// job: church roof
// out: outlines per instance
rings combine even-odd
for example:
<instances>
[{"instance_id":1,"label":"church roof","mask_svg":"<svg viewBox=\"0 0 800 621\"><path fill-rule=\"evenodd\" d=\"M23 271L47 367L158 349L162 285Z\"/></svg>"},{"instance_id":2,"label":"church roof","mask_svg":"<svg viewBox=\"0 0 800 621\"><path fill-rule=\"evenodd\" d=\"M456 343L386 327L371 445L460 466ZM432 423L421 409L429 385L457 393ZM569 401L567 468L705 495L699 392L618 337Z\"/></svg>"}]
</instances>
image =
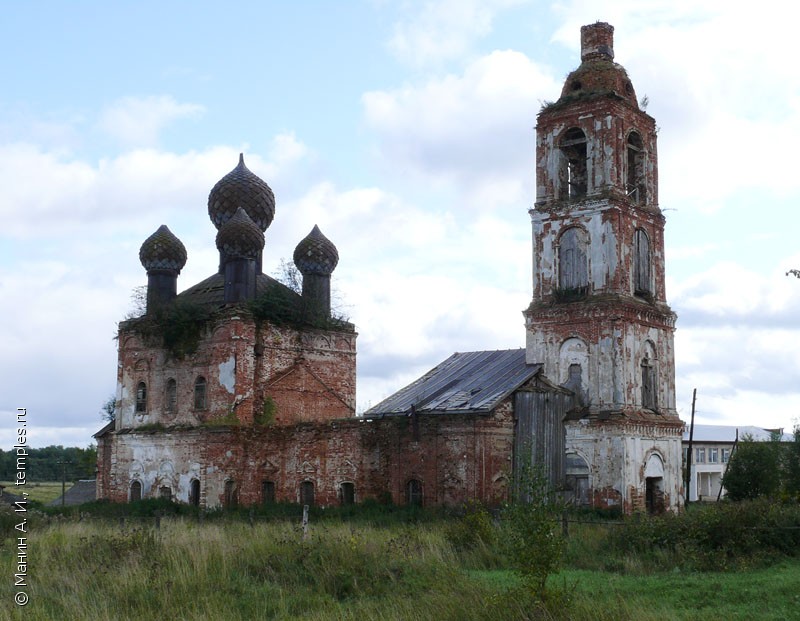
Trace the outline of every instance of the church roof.
<instances>
[{"instance_id":1,"label":"church roof","mask_svg":"<svg viewBox=\"0 0 800 621\"><path fill-rule=\"evenodd\" d=\"M370 409L365 413L366 417L409 414L413 404L417 413L489 413L503 400L540 371L542 364L526 364L524 349L483 351L455 353L423 376Z\"/></svg>"},{"instance_id":2,"label":"church roof","mask_svg":"<svg viewBox=\"0 0 800 621\"><path fill-rule=\"evenodd\" d=\"M184 300L203 305L214 306L224 306L224 295L225 279L223 274L216 273L211 276L178 294L178 299ZM275 293L279 291L279 296L282 301L286 301L294 306L300 307L301 301L301 296L275 279L262 273L256 275L256 298L268 291Z\"/></svg>"}]
</instances>

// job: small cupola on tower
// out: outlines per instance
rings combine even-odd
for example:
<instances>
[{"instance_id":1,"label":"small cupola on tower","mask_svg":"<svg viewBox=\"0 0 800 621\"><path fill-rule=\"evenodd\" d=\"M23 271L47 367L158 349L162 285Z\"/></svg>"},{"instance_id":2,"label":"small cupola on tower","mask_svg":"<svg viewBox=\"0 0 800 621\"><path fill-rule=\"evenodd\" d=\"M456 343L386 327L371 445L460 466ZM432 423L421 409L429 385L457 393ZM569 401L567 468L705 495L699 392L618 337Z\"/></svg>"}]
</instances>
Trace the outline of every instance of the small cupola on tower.
<instances>
[{"instance_id":1,"label":"small cupola on tower","mask_svg":"<svg viewBox=\"0 0 800 621\"><path fill-rule=\"evenodd\" d=\"M226 220L219 229L216 239L216 244L220 254L224 279L224 300L226 304L239 302L255 298L256 293L258 260L265 244L264 233L243 208L239 207L230 218Z\"/></svg>"},{"instance_id":2,"label":"small cupola on tower","mask_svg":"<svg viewBox=\"0 0 800 621\"><path fill-rule=\"evenodd\" d=\"M324 319L330 317L330 285L331 275L338 263L339 258L337 249L333 243L321 233L319 227L315 225L312 230L297 246L293 255L294 263L303 276L302 295L305 309L309 319Z\"/></svg>"},{"instance_id":3,"label":"small cupola on tower","mask_svg":"<svg viewBox=\"0 0 800 621\"><path fill-rule=\"evenodd\" d=\"M187 261L187 253L184 245L169 229L166 225L161 225L155 232L144 241L139 252L139 258L148 275L147 296L147 312L151 314L158 306L169 302L177 296L177 277Z\"/></svg>"},{"instance_id":4,"label":"small cupola on tower","mask_svg":"<svg viewBox=\"0 0 800 621\"><path fill-rule=\"evenodd\" d=\"M259 177L250 171L245 165L243 154L240 154L238 166L218 181L209 193L208 202L208 213L212 222L218 230L232 217L240 207L244 210L251 221L264 233L273 221L275 213L275 198L272 189ZM225 258L221 253L220 258L220 272L224 270ZM257 261L257 273L261 273L261 257L260 252Z\"/></svg>"}]
</instances>

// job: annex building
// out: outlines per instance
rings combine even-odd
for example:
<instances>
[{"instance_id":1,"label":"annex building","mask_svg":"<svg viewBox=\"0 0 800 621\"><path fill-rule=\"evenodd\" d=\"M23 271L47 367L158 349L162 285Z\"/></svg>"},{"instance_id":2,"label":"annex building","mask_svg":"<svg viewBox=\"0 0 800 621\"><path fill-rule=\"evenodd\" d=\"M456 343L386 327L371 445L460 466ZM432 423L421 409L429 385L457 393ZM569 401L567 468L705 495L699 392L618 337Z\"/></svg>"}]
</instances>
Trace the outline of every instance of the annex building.
<instances>
[{"instance_id":1,"label":"annex building","mask_svg":"<svg viewBox=\"0 0 800 621\"><path fill-rule=\"evenodd\" d=\"M218 271L178 294L177 278L187 259L184 245L164 225L142 244L139 256L148 276L146 315L120 323L116 420L98 433L98 497L120 502L156 495L207 507L280 501L329 505L375 499L430 505L457 505L471 499L496 505L507 497L519 464L528 459L544 467L553 484L568 491L575 503L633 511L676 509L682 504L681 441L683 426L675 411L673 335L676 317L665 301L664 218L659 208L655 120L641 109L625 69L614 61L612 25L598 23L581 28L581 65L567 77L559 100L544 106L538 116L535 172L537 192L532 209L532 300L525 312L525 348L457 353L359 418L355 416L356 334L354 326L330 316L330 277L338 262L338 250L316 226L297 246L293 259L304 280L299 294L261 272L265 232L275 214L275 198L269 186L245 167L244 159L209 192L208 214L217 231Z\"/></svg>"}]
</instances>

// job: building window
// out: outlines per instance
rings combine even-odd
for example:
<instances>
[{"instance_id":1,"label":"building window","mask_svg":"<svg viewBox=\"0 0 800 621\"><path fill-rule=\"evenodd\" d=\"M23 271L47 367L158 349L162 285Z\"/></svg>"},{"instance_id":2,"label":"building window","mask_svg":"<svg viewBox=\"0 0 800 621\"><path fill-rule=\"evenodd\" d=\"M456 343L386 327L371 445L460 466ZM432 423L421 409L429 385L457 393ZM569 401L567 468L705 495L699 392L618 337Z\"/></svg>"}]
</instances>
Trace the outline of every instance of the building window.
<instances>
[{"instance_id":1,"label":"building window","mask_svg":"<svg viewBox=\"0 0 800 621\"><path fill-rule=\"evenodd\" d=\"M423 502L422 482L416 479L412 479L408 481L406 488L406 501L408 505L422 506Z\"/></svg>"},{"instance_id":2,"label":"building window","mask_svg":"<svg viewBox=\"0 0 800 621\"><path fill-rule=\"evenodd\" d=\"M731 449L727 448L722 448L721 451L722 463L726 464L729 462L731 453Z\"/></svg>"},{"instance_id":3,"label":"building window","mask_svg":"<svg viewBox=\"0 0 800 621\"><path fill-rule=\"evenodd\" d=\"M175 413L177 408L177 389L176 380L172 378L167 380L165 391L165 409L167 413Z\"/></svg>"},{"instance_id":4,"label":"building window","mask_svg":"<svg viewBox=\"0 0 800 621\"><path fill-rule=\"evenodd\" d=\"M355 488L353 482L343 482L340 487L340 497L342 505L351 505L355 503Z\"/></svg>"},{"instance_id":5,"label":"building window","mask_svg":"<svg viewBox=\"0 0 800 621\"><path fill-rule=\"evenodd\" d=\"M572 227L564 231L559 240L558 256L559 262L559 287L560 293L567 296L572 295L586 295L588 287L587 245L584 232L580 228Z\"/></svg>"},{"instance_id":6,"label":"building window","mask_svg":"<svg viewBox=\"0 0 800 621\"><path fill-rule=\"evenodd\" d=\"M696 463L700 464L705 463L705 448L698 448L696 449L695 458L695 463Z\"/></svg>"},{"instance_id":7,"label":"building window","mask_svg":"<svg viewBox=\"0 0 800 621\"><path fill-rule=\"evenodd\" d=\"M197 479L192 479L190 484L189 495L189 504L195 506L200 506L200 481Z\"/></svg>"},{"instance_id":8,"label":"building window","mask_svg":"<svg viewBox=\"0 0 800 621\"><path fill-rule=\"evenodd\" d=\"M309 481L303 481L300 486L300 504L303 505L314 506L314 486L313 482Z\"/></svg>"},{"instance_id":9,"label":"building window","mask_svg":"<svg viewBox=\"0 0 800 621\"><path fill-rule=\"evenodd\" d=\"M207 406L207 382L205 378L200 376L195 380L194 395L194 410L205 410Z\"/></svg>"},{"instance_id":10,"label":"building window","mask_svg":"<svg viewBox=\"0 0 800 621\"><path fill-rule=\"evenodd\" d=\"M633 268L634 290L634 294L638 296L646 296L652 293L651 280L651 258L649 238L643 229L637 229L634 236L634 263Z\"/></svg>"},{"instance_id":11,"label":"building window","mask_svg":"<svg viewBox=\"0 0 800 621\"><path fill-rule=\"evenodd\" d=\"M644 408L650 409L655 411L657 409L656 388L656 372L654 363L649 357L645 357L642 362L641 366L642 378L642 404Z\"/></svg>"},{"instance_id":12,"label":"building window","mask_svg":"<svg viewBox=\"0 0 800 621\"><path fill-rule=\"evenodd\" d=\"M628 138L627 145L627 167L626 194L631 201L638 204L645 204L646 200L646 190L644 170L644 154L643 143L640 135L636 132L631 132Z\"/></svg>"},{"instance_id":13,"label":"building window","mask_svg":"<svg viewBox=\"0 0 800 621\"><path fill-rule=\"evenodd\" d=\"M238 490L235 481L231 480L226 480L224 488L224 506L228 508L235 508L238 504Z\"/></svg>"},{"instance_id":14,"label":"building window","mask_svg":"<svg viewBox=\"0 0 800 621\"><path fill-rule=\"evenodd\" d=\"M136 413L143 413L147 412L147 388L145 382L140 382L137 384L136 395L136 402L135 409Z\"/></svg>"},{"instance_id":15,"label":"building window","mask_svg":"<svg viewBox=\"0 0 800 621\"><path fill-rule=\"evenodd\" d=\"M141 500L142 496L142 483L136 480L131 483L130 490L130 501L135 502Z\"/></svg>"},{"instance_id":16,"label":"building window","mask_svg":"<svg viewBox=\"0 0 800 621\"><path fill-rule=\"evenodd\" d=\"M172 489L168 486L161 486L159 489L159 498L170 501L172 498Z\"/></svg>"},{"instance_id":17,"label":"building window","mask_svg":"<svg viewBox=\"0 0 800 621\"><path fill-rule=\"evenodd\" d=\"M562 163L559 174L562 199L576 200L586 196L588 175L587 170L587 140L583 131L577 127L567 130L560 144L560 149L562 156Z\"/></svg>"},{"instance_id":18,"label":"building window","mask_svg":"<svg viewBox=\"0 0 800 621\"><path fill-rule=\"evenodd\" d=\"M718 463L718 458L719 450L716 448L709 448L708 453L708 463L712 463L713 464Z\"/></svg>"},{"instance_id":19,"label":"building window","mask_svg":"<svg viewBox=\"0 0 800 621\"><path fill-rule=\"evenodd\" d=\"M262 504L271 504L275 502L275 483L272 481L262 481Z\"/></svg>"}]
</instances>

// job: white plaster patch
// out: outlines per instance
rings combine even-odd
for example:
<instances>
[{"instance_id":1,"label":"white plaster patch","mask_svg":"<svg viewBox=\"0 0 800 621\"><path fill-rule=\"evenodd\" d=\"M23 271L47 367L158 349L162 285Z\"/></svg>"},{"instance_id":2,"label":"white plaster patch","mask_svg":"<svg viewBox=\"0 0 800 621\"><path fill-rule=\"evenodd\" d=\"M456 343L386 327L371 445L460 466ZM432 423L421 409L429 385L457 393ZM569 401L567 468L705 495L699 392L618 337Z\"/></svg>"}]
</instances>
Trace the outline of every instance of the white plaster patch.
<instances>
[{"instance_id":1,"label":"white plaster patch","mask_svg":"<svg viewBox=\"0 0 800 621\"><path fill-rule=\"evenodd\" d=\"M222 386L224 386L229 393L233 394L235 389L235 358L232 354L227 361L223 362L218 365L219 373L219 381Z\"/></svg>"}]
</instances>

